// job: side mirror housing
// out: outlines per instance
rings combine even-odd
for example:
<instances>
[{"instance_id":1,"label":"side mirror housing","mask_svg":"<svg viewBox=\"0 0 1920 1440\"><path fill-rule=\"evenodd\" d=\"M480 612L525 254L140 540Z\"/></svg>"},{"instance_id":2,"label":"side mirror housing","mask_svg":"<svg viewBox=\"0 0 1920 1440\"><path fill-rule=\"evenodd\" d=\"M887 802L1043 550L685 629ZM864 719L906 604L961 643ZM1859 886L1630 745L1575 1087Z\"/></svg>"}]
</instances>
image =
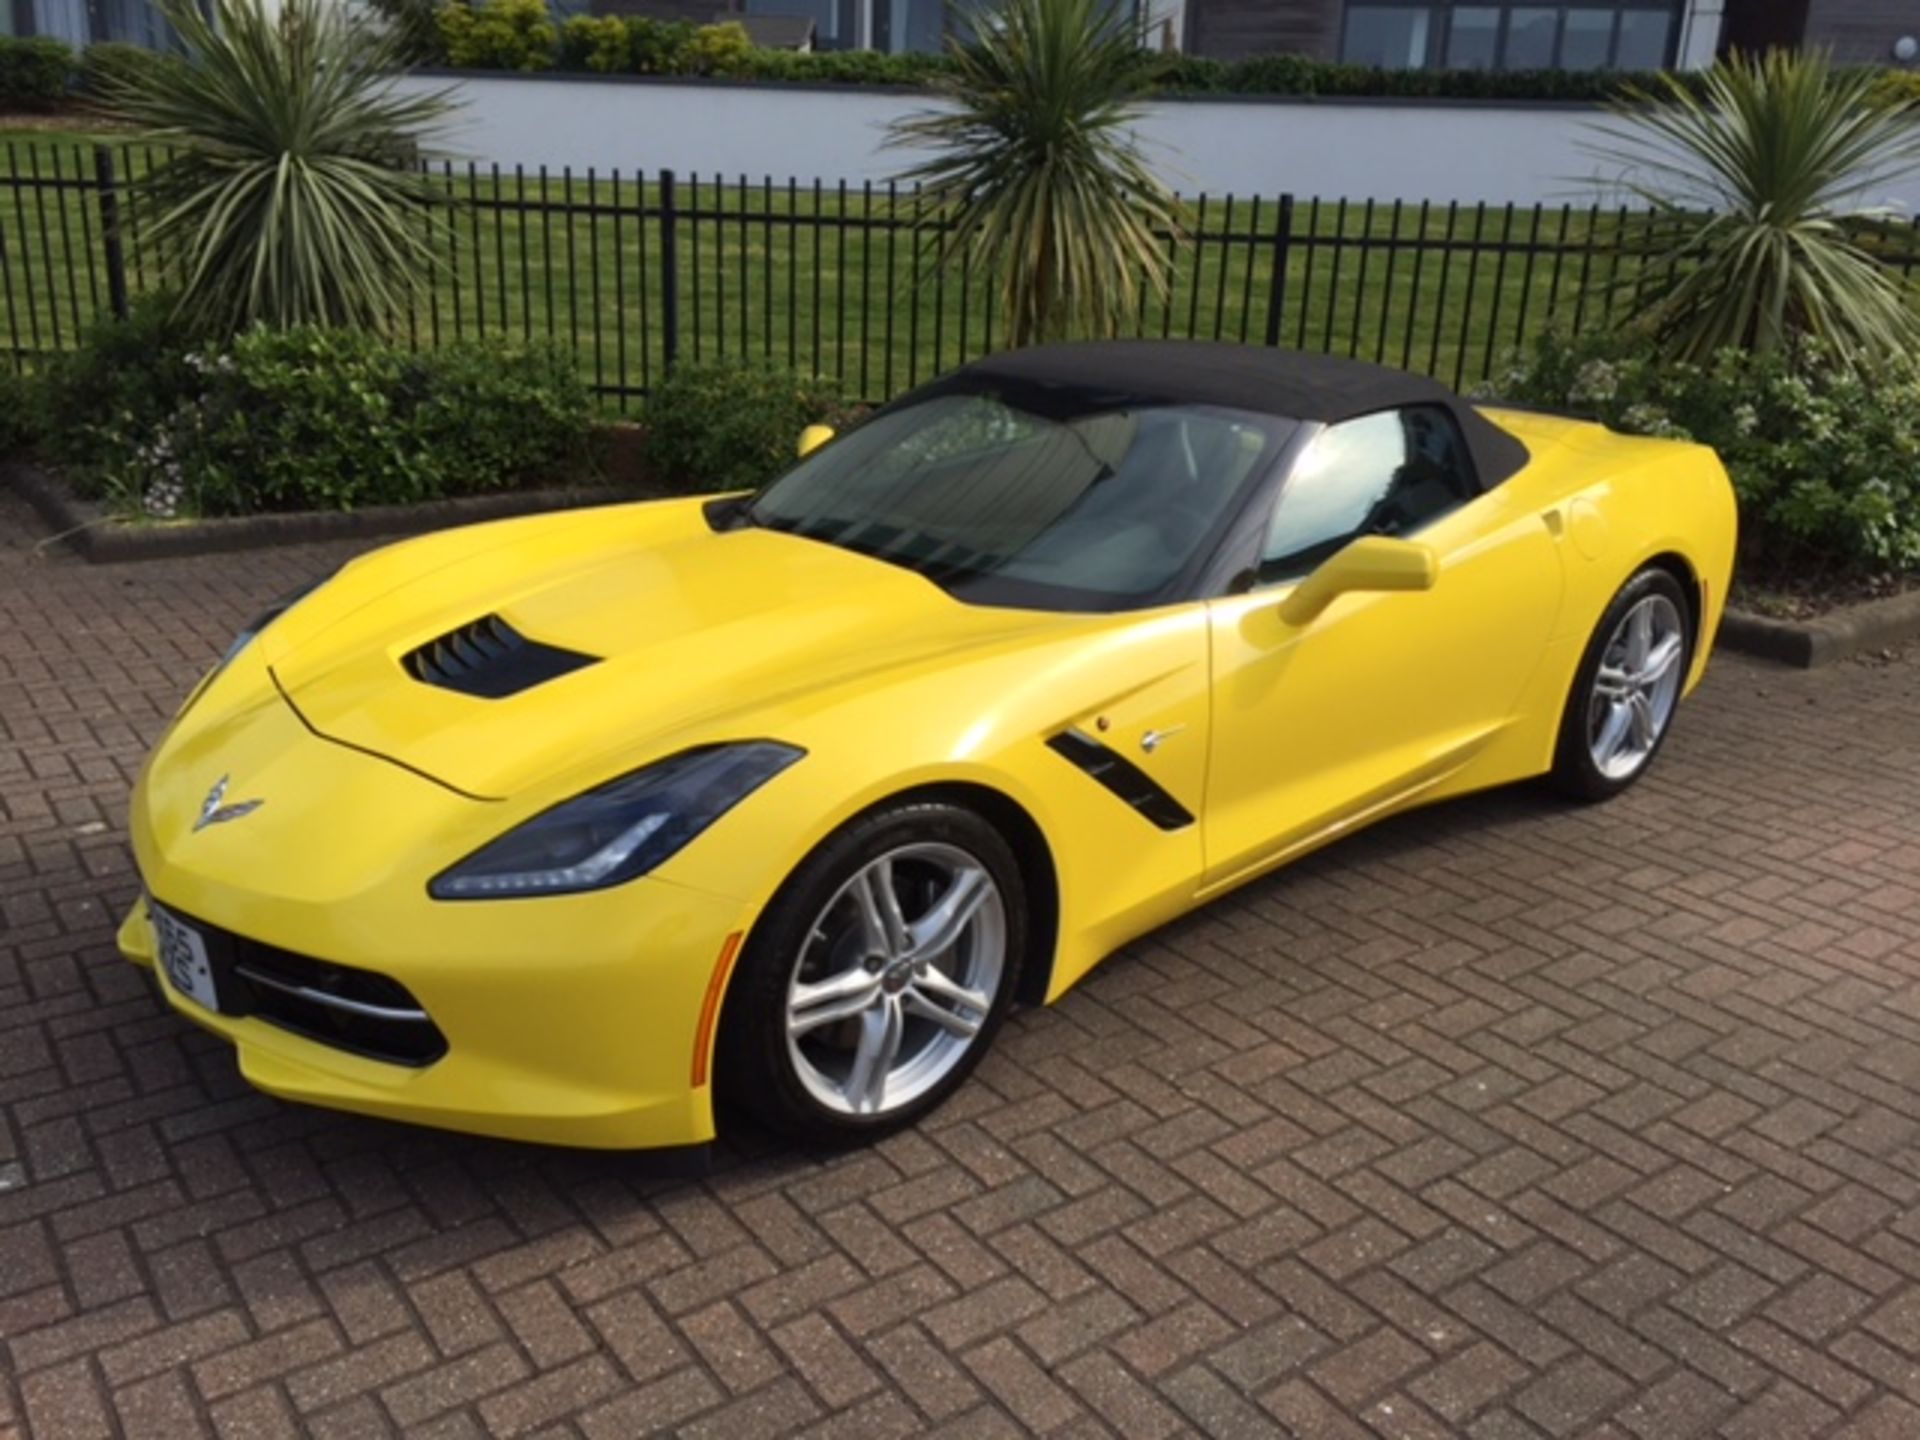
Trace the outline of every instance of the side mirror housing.
<instances>
[{"instance_id":1,"label":"side mirror housing","mask_svg":"<svg viewBox=\"0 0 1920 1440\"><path fill-rule=\"evenodd\" d=\"M803 458L835 437L836 432L832 426L817 423L808 426L801 432L797 445L797 456Z\"/></svg>"},{"instance_id":2,"label":"side mirror housing","mask_svg":"<svg viewBox=\"0 0 1920 1440\"><path fill-rule=\"evenodd\" d=\"M1301 581L1279 606L1280 618L1290 625L1301 626L1314 619L1342 594L1361 592L1411 592L1431 589L1436 582L1439 568L1436 555L1429 546L1382 536L1362 536L1341 549Z\"/></svg>"}]
</instances>

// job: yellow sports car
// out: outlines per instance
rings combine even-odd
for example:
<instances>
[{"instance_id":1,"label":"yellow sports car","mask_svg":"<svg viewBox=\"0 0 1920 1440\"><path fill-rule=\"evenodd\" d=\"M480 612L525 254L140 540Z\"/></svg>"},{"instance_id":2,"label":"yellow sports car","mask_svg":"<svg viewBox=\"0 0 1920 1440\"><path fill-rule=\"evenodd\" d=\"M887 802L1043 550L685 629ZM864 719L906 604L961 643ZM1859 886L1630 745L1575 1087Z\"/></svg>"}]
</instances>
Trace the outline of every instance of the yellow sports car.
<instances>
[{"instance_id":1,"label":"yellow sports car","mask_svg":"<svg viewBox=\"0 0 1920 1440\"><path fill-rule=\"evenodd\" d=\"M1434 382L1354 362L1223 344L1119 342L1030 349L975 363L902 397L838 439L810 431L798 466L757 494L638 503L478 525L380 549L259 618L191 696L150 758L133 797L131 833L145 892L119 937L179 1011L231 1041L252 1084L296 1100L496 1135L607 1148L698 1144L714 1137L716 1096L805 1142L853 1141L914 1121L952 1092L984 1054L1011 1003L1052 1001L1126 940L1377 817L1465 791L1547 773L1576 798L1606 798L1644 774L1707 659L1734 561L1735 499L1712 452L1556 417L1471 406Z\"/></svg>"}]
</instances>

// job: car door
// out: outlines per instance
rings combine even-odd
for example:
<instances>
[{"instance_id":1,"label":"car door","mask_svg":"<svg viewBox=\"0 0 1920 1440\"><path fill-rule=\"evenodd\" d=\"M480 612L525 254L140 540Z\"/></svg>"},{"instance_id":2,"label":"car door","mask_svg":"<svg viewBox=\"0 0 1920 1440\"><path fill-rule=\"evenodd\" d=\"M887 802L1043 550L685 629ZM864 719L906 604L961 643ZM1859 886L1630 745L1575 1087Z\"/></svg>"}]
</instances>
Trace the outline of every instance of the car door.
<instances>
[{"instance_id":1,"label":"car door","mask_svg":"<svg viewBox=\"0 0 1920 1440\"><path fill-rule=\"evenodd\" d=\"M1255 587L1209 605L1215 703L1205 815L1206 888L1225 885L1447 778L1504 729L1553 631L1563 582L1555 541L1540 514L1513 505L1499 486L1482 493L1457 424L1446 407L1426 405L1374 413L1327 428L1300 455L1265 522L1266 537ZM1370 533L1402 538L1431 547L1439 563L1433 587L1412 593L1346 593L1303 624L1283 620L1280 603L1304 577L1354 539Z\"/></svg>"}]
</instances>

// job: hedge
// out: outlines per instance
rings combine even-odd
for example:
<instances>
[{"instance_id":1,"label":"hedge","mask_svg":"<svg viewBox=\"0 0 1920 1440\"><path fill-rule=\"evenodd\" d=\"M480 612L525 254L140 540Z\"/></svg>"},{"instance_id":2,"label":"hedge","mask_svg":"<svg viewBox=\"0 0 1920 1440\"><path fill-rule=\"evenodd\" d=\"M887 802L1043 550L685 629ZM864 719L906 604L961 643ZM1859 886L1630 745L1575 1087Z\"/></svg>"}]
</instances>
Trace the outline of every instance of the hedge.
<instances>
[{"instance_id":1,"label":"hedge","mask_svg":"<svg viewBox=\"0 0 1920 1440\"><path fill-rule=\"evenodd\" d=\"M752 489L768 482L793 463L798 436L809 425L822 422L839 428L858 414L835 380L798 372L770 363L723 360L678 363L655 387L644 408L648 469L681 491Z\"/></svg>"},{"instance_id":2,"label":"hedge","mask_svg":"<svg viewBox=\"0 0 1920 1440\"><path fill-rule=\"evenodd\" d=\"M636 17L579 17L557 26L540 0L487 0L475 7L455 1L436 12L438 52L423 59L457 70L520 70L708 77L836 85L926 87L951 68L944 55L835 51L806 53L750 47L736 24L698 25ZM1141 53L1151 88L1160 94L1603 102L1656 83L1653 75L1602 71L1381 70L1290 54L1270 54L1229 62L1194 55ZM57 40L0 38L0 112L53 109L72 92L95 92L104 76L124 76L142 63L168 63L130 45L92 45L80 56ZM1889 69L1885 74L1888 93L1920 99L1920 73Z\"/></svg>"},{"instance_id":3,"label":"hedge","mask_svg":"<svg viewBox=\"0 0 1920 1440\"><path fill-rule=\"evenodd\" d=\"M443 46L439 60L457 70L468 69L697 76L826 84L925 86L951 68L942 54L884 54L862 51L797 52L749 47L735 24L706 25L618 16L575 17L556 33L541 0L484 0L476 6L453 0L437 11ZM1647 87L1655 77L1621 72L1381 70L1283 53L1227 62L1191 55L1164 55L1142 51L1141 62L1152 88L1164 94L1385 97L1580 101L1606 101L1630 86Z\"/></svg>"},{"instance_id":4,"label":"hedge","mask_svg":"<svg viewBox=\"0 0 1920 1440\"><path fill-rule=\"evenodd\" d=\"M461 341L420 352L370 332L299 327L281 331L254 329L221 344L198 341L164 295L143 301L126 320L105 320L28 382L37 436L0 436L0 444L31 438L48 458L60 462L83 495L104 500L116 513L172 518L397 504L477 494L591 474L591 398L570 357L553 346Z\"/></svg>"},{"instance_id":5,"label":"hedge","mask_svg":"<svg viewBox=\"0 0 1920 1440\"><path fill-rule=\"evenodd\" d=\"M75 60L71 49L59 40L42 37L0 37L0 111L42 111L54 108L65 98L74 78Z\"/></svg>"},{"instance_id":6,"label":"hedge","mask_svg":"<svg viewBox=\"0 0 1920 1440\"><path fill-rule=\"evenodd\" d=\"M91 97L99 94L106 86L127 81L143 70L182 63L176 58L135 44L103 41L77 53L62 41L48 37L0 37L0 114L12 112L43 112L58 108L76 94Z\"/></svg>"}]
</instances>

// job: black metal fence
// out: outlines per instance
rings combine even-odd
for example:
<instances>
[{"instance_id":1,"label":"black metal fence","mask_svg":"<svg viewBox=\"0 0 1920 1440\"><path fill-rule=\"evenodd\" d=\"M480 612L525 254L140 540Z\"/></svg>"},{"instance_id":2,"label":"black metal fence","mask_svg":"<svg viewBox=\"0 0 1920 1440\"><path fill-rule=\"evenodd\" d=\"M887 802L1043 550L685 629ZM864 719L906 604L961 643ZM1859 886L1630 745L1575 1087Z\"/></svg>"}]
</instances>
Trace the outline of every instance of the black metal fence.
<instances>
[{"instance_id":1,"label":"black metal fence","mask_svg":"<svg viewBox=\"0 0 1920 1440\"><path fill-rule=\"evenodd\" d=\"M613 408L628 408L676 360L761 357L838 378L851 393L875 402L994 347L998 297L988 277L932 263L941 227L918 191L897 186L750 177L440 165L429 174L452 203L422 217L442 264L391 330L422 348L456 339L553 339L572 350L588 380ZM1552 323L1578 330L1629 314L1650 273L1654 217L1621 209L1227 196L1194 198L1185 241L1167 240L1174 261L1171 291L1145 297L1132 327L1138 335L1234 339L1371 358L1468 387L1495 372L1507 354ZM54 136L0 148L0 344L18 367L71 345L90 322L165 284L168 263L151 242L137 178L162 156L138 145L90 146Z\"/></svg>"}]
</instances>

